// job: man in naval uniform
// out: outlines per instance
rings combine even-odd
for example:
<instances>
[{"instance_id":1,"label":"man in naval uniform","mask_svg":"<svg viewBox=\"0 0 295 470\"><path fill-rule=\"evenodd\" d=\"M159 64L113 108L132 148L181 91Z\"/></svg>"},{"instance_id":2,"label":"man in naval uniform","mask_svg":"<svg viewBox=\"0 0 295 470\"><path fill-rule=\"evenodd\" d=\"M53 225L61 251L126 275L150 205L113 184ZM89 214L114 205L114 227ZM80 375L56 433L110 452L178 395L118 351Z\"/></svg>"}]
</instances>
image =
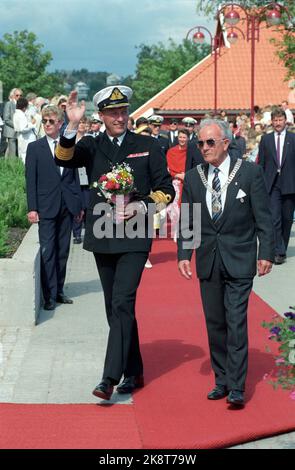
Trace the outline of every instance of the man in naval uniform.
<instances>
[{"instance_id":1,"label":"man in naval uniform","mask_svg":"<svg viewBox=\"0 0 295 470\"><path fill-rule=\"evenodd\" d=\"M162 203L167 204L174 199L174 191L171 178L166 167L166 162L157 140L130 132L127 128L129 100L133 91L128 87L119 85L105 88L94 95L93 102L105 126L105 132L95 137L84 137L75 146L75 136L78 124L85 111L85 103L78 104L76 91L71 93L67 105L67 112L69 119L69 125L56 150L56 163L66 167L85 167L87 172L90 185L90 201L87 211L84 248L94 253L96 263L104 293L107 319L110 327L102 380L93 390L93 394L100 398L109 400L113 392L113 386L118 385L123 375L123 381L117 388L118 393L128 393L144 385L143 370L135 312L136 293L152 242L152 237L145 226L142 237L128 238L125 232L122 236L101 236L101 232L97 233L97 228L101 215L98 208L105 207L106 215L111 208L105 196L92 186L101 176L111 171L113 165L127 163L133 171L134 181L139 197L137 201L129 203L122 211L125 222L118 225L131 225L134 214L139 215L146 225L149 206Z\"/></svg>"},{"instance_id":2,"label":"man in naval uniform","mask_svg":"<svg viewBox=\"0 0 295 470\"><path fill-rule=\"evenodd\" d=\"M212 368L215 374L215 387L208 395L208 399L215 400L228 396L227 401L232 406L243 406L248 357L247 332L247 312L248 300L256 271L262 276L270 272L274 258L274 236L267 192L261 168L257 165L230 157L228 151L231 135L227 123L220 120L207 119L201 123L198 144L205 162L188 172L185 177L181 203L188 203L190 210L186 225L181 227L178 247L179 271L187 279L191 279L191 266L190 262L194 248L196 248L196 264L207 328ZM192 212L193 204L200 204L201 216L201 243L199 247L193 247L186 239L186 229L194 230ZM258 261L257 260L257 239L259 240Z\"/></svg>"}]
</instances>

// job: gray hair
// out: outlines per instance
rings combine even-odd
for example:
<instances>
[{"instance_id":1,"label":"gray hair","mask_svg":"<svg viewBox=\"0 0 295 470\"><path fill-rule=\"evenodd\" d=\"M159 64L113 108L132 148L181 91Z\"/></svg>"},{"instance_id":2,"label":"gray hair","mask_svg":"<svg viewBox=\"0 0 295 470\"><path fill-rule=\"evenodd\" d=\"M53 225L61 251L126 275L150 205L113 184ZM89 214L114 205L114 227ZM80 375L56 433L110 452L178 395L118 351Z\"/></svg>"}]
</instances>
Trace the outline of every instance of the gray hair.
<instances>
[{"instance_id":1,"label":"gray hair","mask_svg":"<svg viewBox=\"0 0 295 470\"><path fill-rule=\"evenodd\" d=\"M207 118L209 119L205 119L201 120L200 124L199 129L200 130L205 127L209 126L214 125L218 126L222 132L222 137L223 137L231 141L233 138L233 136L228 124L226 121L219 119L215 119Z\"/></svg>"}]
</instances>

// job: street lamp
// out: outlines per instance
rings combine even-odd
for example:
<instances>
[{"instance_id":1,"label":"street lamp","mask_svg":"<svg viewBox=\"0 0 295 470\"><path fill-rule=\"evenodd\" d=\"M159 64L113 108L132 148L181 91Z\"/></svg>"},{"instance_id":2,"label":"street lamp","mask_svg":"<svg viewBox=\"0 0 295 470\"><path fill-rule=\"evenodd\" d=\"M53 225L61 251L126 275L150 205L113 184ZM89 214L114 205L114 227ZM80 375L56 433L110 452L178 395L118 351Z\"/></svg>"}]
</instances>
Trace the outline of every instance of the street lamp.
<instances>
[{"instance_id":1,"label":"street lamp","mask_svg":"<svg viewBox=\"0 0 295 470\"><path fill-rule=\"evenodd\" d=\"M236 7L242 10L246 16L247 28L247 33L246 37L248 42L251 41L251 86L250 115L251 127L254 127L254 104L255 82L255 41L259 41L260 22L265 18L268 26L280 25L283 12L287 15L290 23L291 18L287 8L281 5L276 2L272 2L260 8L254 8L249 11L239 4L235 3L226 4L221 7L217 14L218 21L221 14L224 14L224 22L231 26L238 24L241 19L239 12L234 8Z\"/></svg>"},{"instance_id":2,"label":"street lamp","mask_svg":"<svg viewBox=\"0 0 295 470\"><path fill-rule=\"evenodd\" d=\"M195 26L188 31L186 37L187 41L192 34L192 41L196 44L203 44L205 40L205 34L201 31L205 31L208 35L210 39L211 49L211 55L214 55L214 114L217 115L217 96L218 92L217 85L217 55L220 55L221 37L224 31L214 35L213 37L210 31L206 27L202 26ZM229 33L227 34L227 38L230 43L233 44L237 41L238 37L237 33L235 33L234 29L239 31L243 37L245 37L242 31L238 28L233 25L229 28L225 28L226 31L229 30Z\"/></svg>"}]
</instances>

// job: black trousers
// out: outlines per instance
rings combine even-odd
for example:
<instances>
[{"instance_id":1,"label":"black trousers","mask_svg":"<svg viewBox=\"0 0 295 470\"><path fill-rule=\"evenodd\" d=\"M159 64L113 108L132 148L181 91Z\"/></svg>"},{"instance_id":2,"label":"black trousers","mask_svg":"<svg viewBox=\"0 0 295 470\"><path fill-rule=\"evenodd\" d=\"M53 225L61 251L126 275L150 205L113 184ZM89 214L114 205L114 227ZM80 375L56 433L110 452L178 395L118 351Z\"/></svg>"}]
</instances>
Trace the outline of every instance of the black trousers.
<instances>
[{"instance_id":1,"label":"black trousers","mask_svg":"<svg viewBox=\"0 0 295 470\"><path fill-rule=\"evenodd\" d=\"M215 375L215 381L217 385L224 385L230 390L244 390L248 364L248 348L247 315L248 301L253 282L253 278L245 279L236 279L231 277L227 272L222 262L219 252L217 251L210 278L205 280L200 280L201 295L207 328L209 343L211 362Z\"/></svg>"},{"instance_id":2,"label":"black trousers","mask_svg":"<svg viewBox=\"0 0 295 470\"><path fill-rule=\"evenodd\" d=\"M110 328L109 333L104 368L103 377L111 380L113 384L118 384L123 374L127 376L141 375L143 372L143 364L140 350L137 323L135 316L135 310L136 294L141 278L145 263L148 257L148 252L128 252L130 253L110 254L106 254L94 253L95 259L104 293L107 320Z\"/></svg>"},{"instance_id":3,"label":"black trousers","mask_svg":"<svg viewBox=\"0 0 295 470\"><path fill-rule=\"evenodd\" d=\"M72 225L73 216L63 203L62 206L56 217L52 218L40 218L39 225L39 238L41 253L41 281L44 299L46 302L50 298L55 300L58 294L62 294L66 275L66 266L69 254Z\"/></svg>"},{"instance_id":4,"label":"black trousers","mask_svg":"<svg viewBox=\"0 0 295 470\"><path fill-rule=\"evenodd\" d=\"M275 255L285 255L288 247L293 220L293 218L295 207L295 194L286 195L282 195L281 193L279 176L278 176L270 194L271 204L271 209L272 217L275 233Z\"/></svg>"}]
</instances>

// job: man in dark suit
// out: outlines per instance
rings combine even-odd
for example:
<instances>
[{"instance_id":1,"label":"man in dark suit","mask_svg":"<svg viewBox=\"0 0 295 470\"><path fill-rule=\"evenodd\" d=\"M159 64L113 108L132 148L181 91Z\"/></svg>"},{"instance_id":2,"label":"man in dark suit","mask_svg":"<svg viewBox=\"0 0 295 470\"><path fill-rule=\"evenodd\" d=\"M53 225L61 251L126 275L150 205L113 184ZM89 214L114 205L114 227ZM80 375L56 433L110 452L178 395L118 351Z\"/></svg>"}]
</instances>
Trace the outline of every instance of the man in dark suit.
<instances>
[{"instance_id":1,"label":"man in dark suit","mask_svg":"<svg viewBox=\"0 0 295 470\"><path fill-rule=\"evenodd\" d=\"M152 115L149 119L149 126L151 130L151 134L152 138L156 139L158 142L165 157L169 148L168 136L165 132L161 132L161 127L164 120L163 116L157 115Z\"/></svg>"},{"instance_id":2,"label":"man in dark suit","mask_svg":"<svg viewBox=\"0 0 295 470\"><path fill-rule=\"evenodd\" d=\"M271 115L274 132L264 135L261 140L258 153L258 162L262 167L268 192L270 196L270 204L273 222L275 230L275 264L281 264L285 262L286 256L293 220L293 216L295 208L295 134L287 131L286 126L287 121L285 112L282 108L277 108L272 111Z\"/></svg>"},{"instance_id":3,"label":"man in dark suit","mask_svg":"<svg viewBox=\"0 0 295 470\"><path fill-rule=\"evenodd\" d=\"M71 167L85 167L87 172L90 185L90 202L87 209L84 248L89 251L93 251L104 293L107 319L110 327L102 381L93 389L93 394L100 398L109 400L113 392L113 387L118 384L124 375L123 381L117 388L118 393L129 393L144 385L143 370L135 311L136 293L152 242L152 237L148 231L146 213L150 205L163 203L167 204L175 197L171 178L167 170L165 158L156 139L130 132L127 128L129 100L133 91L128 87L119 85L105 88L95 95L93 101L105 125L106 131L97 137L84 137L74 147L76 130L80 119L84 112L85 104L77 105L77 92L72 92L66 109L70 120L65 136L61 139L56 151L56 163ZM108 196L92 186L101 176L110 172L118 164L128 164L133 172L134 184L138 192L138 200L129 203L119 211L124 221L118 225L108 224L111 209ZM137 225L142 234L129 237L127 232L134 222L135 213L138 218ZM103 232L103 227L108 225L109 232Z\"/></svg>"},{"instance_id":4,"label":"man in dark suit","mask_svg":"<svg viewBox=\"0 0 295 470\"><path fill-rule=\"evenodd\" d=\"M28 211L28 220L32 223L39 223L39 237L41 253L41 280L44 299L44 310L54 310L56 302L70 304L74 302L63 293L66 271L66 267L69 251L73 217L81 218L83 216L80 186L77 170L67 169L57 167L54 160L54 151L59 139L59 134L63 121L63 111L56 106L48 105L42 109L42 121L46 136L28 145L26 159L26 180Z\"/></svg>"},{"instance_id":5,"label":"man in dark suit","mask_svg":"<svg viewBox=\"0 0 295 470\"><path fill-rule=\"evenodd\" d=\"M189 216L183 219L178 244L179 271L185 278L191 279L191 267L190 262L194 247L196 249L196 263L208 333L211 361L215 376L216 387L208 394L208 399L213 400L220 399L228 395L227 402L235 406L243 406L248 353L247 349L247 305L256 271L257 249L257 237L259 242L257 269L260 276L267 274L271 270L274 253L273 230L268 197L261 169L257 165L229 157L228 150L231 134L225 121L208 119L201 123L198 144L202 152L205 163L188 172L184 181L182 203L189 206ZM200 231L201 242L199 246L193 246L187 230ZM201 225L193 219L193 210L197 203L200 211Z\"/></svg>"},{"instance_id":6,"label":"man in dark suit","mask_svg":"<svg viewBox=\"0 0 295 470\"><path fill-rule=\"evenodd\" d=\"M178 121L176 118L172 118L170 121L168 133L168 142L169 148L178 145Z\"/></svg>"}]
</instances>

